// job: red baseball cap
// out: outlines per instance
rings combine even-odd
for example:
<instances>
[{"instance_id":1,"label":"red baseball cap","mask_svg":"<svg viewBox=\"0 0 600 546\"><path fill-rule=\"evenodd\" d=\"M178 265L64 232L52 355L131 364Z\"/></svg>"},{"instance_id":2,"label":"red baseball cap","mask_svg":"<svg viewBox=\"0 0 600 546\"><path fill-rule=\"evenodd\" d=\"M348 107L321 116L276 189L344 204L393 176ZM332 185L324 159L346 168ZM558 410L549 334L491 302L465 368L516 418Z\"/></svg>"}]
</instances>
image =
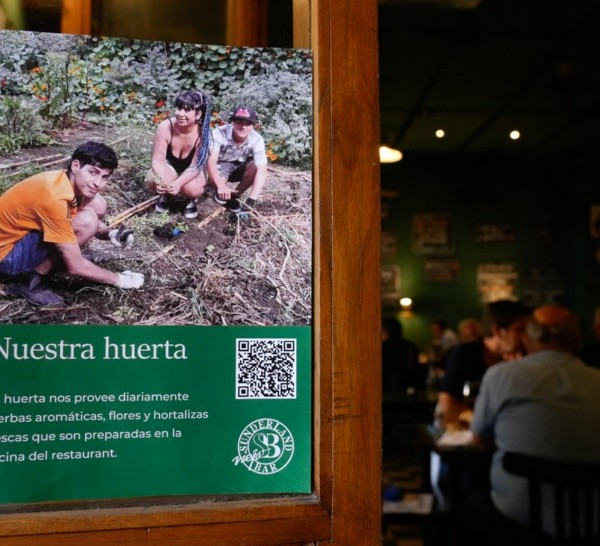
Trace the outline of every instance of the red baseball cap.
<instances>
[{"instance_id":1,"label":"red baseball cap","mask_svg":"<svg viewBox=\"0 0 600 546\"><path fill-rule=\"evenodd\" d=\"M239 120L248 121L255 125L257 119L257 115L255 110L249 107L241 106L237 106L234 110L230 118L230 121Z\"/></svg>"}]
</instances>

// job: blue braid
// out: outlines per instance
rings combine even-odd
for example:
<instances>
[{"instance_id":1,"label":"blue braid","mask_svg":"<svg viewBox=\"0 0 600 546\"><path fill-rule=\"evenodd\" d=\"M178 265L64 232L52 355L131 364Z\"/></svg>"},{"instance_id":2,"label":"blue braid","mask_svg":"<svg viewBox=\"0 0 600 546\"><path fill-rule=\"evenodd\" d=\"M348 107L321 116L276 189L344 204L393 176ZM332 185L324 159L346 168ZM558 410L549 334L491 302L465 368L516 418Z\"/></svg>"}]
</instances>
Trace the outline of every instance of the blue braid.
<instances>
[{"instance_id":1,"label":"blue braid","mask_svg":"<svg viewBox=\"0 0 600 546\"><path fill-rule=\"evenodd\" d=\"M207 94L202 93L204 100L203 115L202 122L200 126L201 140L199 148L196 157L195 168L199 171L203 169L207 162L209 154L210 146L212 139L212 134L210 129L211 113L211 103Z\"/></svg>"}]
</instances>

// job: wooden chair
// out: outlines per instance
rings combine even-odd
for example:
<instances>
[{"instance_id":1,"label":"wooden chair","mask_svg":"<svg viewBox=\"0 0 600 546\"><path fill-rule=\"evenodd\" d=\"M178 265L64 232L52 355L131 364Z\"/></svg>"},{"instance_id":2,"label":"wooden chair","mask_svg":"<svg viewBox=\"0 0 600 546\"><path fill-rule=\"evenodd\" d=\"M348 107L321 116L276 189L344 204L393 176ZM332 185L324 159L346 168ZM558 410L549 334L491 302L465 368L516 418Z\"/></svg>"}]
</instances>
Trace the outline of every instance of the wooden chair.
<instances>
[{"instance_id":1,"label":"wooden chair","mask_svg":"<svg viewBox=\"0 0 600 546\"><path fill-rule=\"evenodd\" d=\"M529 515L530 529L535 533L537 544L584 545L600 545L600 463L573 463L559 462L508 451L503 457L503 466L505 470L528 480L529 500ZM542 501L542 487L546 495L551 494L554 504L553 519L556 531L556 538L552 539L542 533L543 512L549 508Z\"/></svg>"}]
</instances>

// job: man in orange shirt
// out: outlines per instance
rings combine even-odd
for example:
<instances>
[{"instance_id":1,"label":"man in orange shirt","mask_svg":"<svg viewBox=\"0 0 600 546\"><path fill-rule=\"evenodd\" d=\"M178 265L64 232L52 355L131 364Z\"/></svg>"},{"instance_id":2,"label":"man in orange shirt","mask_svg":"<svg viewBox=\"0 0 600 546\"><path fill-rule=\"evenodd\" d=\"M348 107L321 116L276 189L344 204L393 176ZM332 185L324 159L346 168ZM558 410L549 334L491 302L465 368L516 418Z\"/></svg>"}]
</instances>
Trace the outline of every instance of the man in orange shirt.
<instances>
[{"instance_id":1,"label":"man in orange shirt","mask_svg":"<svg viewBox=\"0 0 600 546\"><path fill-rule=\"evenodd\" d=\"M49 273L58 261L63 261L68 273L96 282L118 286L123 289L140 288L145 280L142 274L129 271L118 273L97 266L82 255L81 247L94 237L110 241L117 246L128 246L134 240L131 230L110 230L102 220L106 212L106 202L99 192L107 183L118 162L115 151L102 143L90 141L78 147L73 154L66 171L49 171L40 173L16 184L0 196L0 273L9 276L8 293L25 298L33 304L43 306L53 306L65 304L63 298L43 286L41 278Z\"/></svg>"}]
</instances>

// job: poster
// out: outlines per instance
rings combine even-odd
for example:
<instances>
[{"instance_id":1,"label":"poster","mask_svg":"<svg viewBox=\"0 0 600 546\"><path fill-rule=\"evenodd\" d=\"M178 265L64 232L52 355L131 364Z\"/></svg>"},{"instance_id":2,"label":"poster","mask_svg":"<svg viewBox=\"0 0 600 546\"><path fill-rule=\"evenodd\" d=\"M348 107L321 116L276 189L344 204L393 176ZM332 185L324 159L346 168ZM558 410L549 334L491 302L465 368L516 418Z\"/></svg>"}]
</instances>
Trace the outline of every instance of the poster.
<instances>
[{"instance_id":1,"label":"poster","mask_svg":"<svg viewBox=\"0 0 600 546\"><path fill-rule=\"evenodd\" d=\"M391 232L382 231L381 236L381 254L382 260L395 260L397 255L398 250L397 237L395 233Z\"/></svg>"},{"instance_id":2,"label":"poster","mask_svg":"<svg viewBox=\"0 0 600 546\"><path fill-rule=\"evenodd\" d=\"M398 307L401 294L401 270L399 266L391 265L382 265L381 270L381 287L382 305L385 307Z\"/></svg>"},{"instance_id":3,"label":"poster","mask_svg":"<svg viewBox=\"0 0 600 546\"><path fill-rule=\"evenodd\" d=\"M474 241L480 243L511 243L516 241L516 235L514 228L511 224L503 224L479 223L474 226Z\"/></svg>"},{"instance_id":4,"label":"poster","mask_svg":"<svg viewBox=\"0 0 600 546\"><path fill-rule=\"evenodd\" d=\"M127 223L135 238L128 248L112 246L109 241L93 239L82 250L100 267L117 272L128 270L142 273L146 281L140 289L126 290L76 277L57 267L43 280L65 303L55 308L33 306L10 293L11 278L0 276L0 504L180 495L303 493L311 492L312 354L312 68L310 51L246 48L4 31L0 34L0 193L37 172L66 169L75 146L90 140L104 142L115 150L120 162L103 191L107 207L105 222ZM181 91L200 88L211 98L210 129L226 125L235 106L249 105L259 114L255 130L263 137L268 161L266 184L256 205L245 218L218 204L209 185L197 202L198 218L184 217L185 200L173 198L166 212L156 212L146 182L156 127L174 115L174 101Z\"/></svg>"},{"instance_id":5,"label":"poster","mask_svg":"<svg viewBox=\"0 0 600 546\"><path fill-rule=\"evenodd\" d=\"M460 264L458 260L444 259L429 259L424 261L424 280L427 282L455 282L458 280L460 272Z\"/></svg>"},{"instance_id":6,"label":"poster","mask_svg":"<svg viewBox=\"0 0 600 546\"><path fill-rule=\"evenodd\" d=\"M447 256L454 254L454 241L452 217L450 213L414 213L412 219L412 250L414 254L426 256Z\"/></svg>"},{"instance_id":7,"label":"poster","mask_svg":"<svg viewBox=\"0 0 600 546\"><path fill-rule=\"evenodd\" d=\"M540 267L529 267L526 272L523 284L522 299L523 303L533 308L548 304L560 304L564 299L566 288L566 284L564 272L556 268Z\"/></svg>"},{"instance_id":8,"label":"poster","mask_svg":"<svg viewBox=\"0 0 600 546\"><path fill-rule=\"evenodd\" d=\"M590 237L596 239L600 238L600 204L592 204L590 207L590 220L589 229Z\"/></svg>"},{"instance_id":9,"label":"poster","mask_svg":"<svg viewBox=\"0 0 600 546\"><path fill-rule=\"evenodd\" d=\"M517 294L518 272L517 267L514 263L504 262L498 263L486 263L477 265L477 286L480 303L487 303L505 299L512 300L517 300Z\"/></svg>"}]
</instances>

